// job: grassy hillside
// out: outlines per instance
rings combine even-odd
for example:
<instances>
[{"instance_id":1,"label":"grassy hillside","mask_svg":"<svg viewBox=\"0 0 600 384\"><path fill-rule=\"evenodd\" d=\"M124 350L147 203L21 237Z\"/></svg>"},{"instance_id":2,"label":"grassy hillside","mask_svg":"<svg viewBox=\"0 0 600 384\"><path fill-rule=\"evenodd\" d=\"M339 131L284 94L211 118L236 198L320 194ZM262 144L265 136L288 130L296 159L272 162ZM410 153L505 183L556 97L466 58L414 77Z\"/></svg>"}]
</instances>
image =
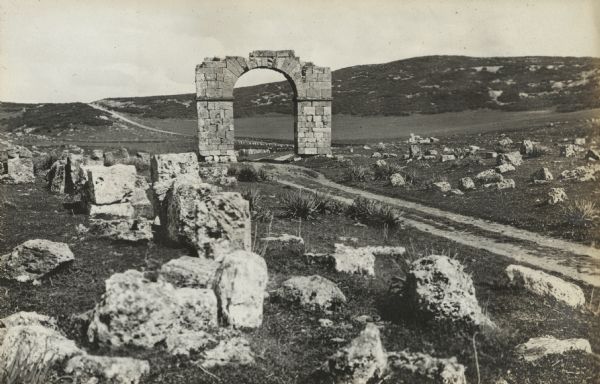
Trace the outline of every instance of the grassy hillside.
<instances>
[{"instance_id":1,"label":"grassy hillside","mask_svg":"<svg viewBox=\"0 0 600 384\"><path fill-rule=\"evenodd\" d=\"M428 114L474 110L483 108L510 111L553 109L569 111L600 107L600 58L552 57L519 57L479 58L459 56L426 56L380 64L354 66L333 71L333 113L365 116L380 115L404 116L417 113ZM234 89L236 117L246 117L271 113L292 114L292 91L287 81ZM145 117L168 118L195 118L196 113L193 93L179 95L105 99L100 102L113 109Z\"/></svg>"}]
</instances>

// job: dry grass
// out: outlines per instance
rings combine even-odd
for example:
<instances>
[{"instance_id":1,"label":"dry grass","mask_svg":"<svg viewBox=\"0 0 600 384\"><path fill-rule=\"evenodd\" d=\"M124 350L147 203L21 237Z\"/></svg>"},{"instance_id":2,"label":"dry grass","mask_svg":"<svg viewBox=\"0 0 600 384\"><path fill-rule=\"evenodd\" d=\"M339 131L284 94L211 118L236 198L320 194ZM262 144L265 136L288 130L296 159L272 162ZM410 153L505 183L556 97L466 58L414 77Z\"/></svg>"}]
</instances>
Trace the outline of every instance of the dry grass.
<instances>
[{"instance_id":1,"label":"dry grass","mask_svg":"<svg viewBox=\"0 0 600 384\"><path fill-rule=\"evenodd\" d=\"M563 217L568 224L575 228L588 228L592 226L600 211L597 207L595 202L593 201L582 199L575 200L563 209Z\"/></svg>"}]
</instances>

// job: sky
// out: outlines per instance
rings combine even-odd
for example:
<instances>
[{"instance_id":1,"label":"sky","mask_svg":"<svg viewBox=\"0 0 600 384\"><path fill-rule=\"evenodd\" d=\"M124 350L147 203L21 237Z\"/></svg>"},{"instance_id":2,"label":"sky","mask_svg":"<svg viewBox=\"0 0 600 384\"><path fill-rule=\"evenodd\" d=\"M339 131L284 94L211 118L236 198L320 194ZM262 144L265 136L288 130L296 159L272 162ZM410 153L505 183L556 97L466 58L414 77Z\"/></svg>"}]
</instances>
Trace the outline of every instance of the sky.
<instances>
[{"instance_id":1,"label":"sky","mask_svg":"<svg viewBox=\"0 0 600 384\"><path fill-rule=\"evenodd\" d=\"M0 0L0 101L29 102L89 102L100 98L186 93L194 93L194 68L206 57L232 55L247 56L250 51L260 49L293 49L302 60L337 69L354 65L380 63L426 55L510 56L541 55L600 57L600 0L361 0L298 0L294 1L256 0L170 0L166 1L150 0ZM269 70L255 70L241 76L236 87L284 79L280 74Z\"/></svg>"}]
</instances>

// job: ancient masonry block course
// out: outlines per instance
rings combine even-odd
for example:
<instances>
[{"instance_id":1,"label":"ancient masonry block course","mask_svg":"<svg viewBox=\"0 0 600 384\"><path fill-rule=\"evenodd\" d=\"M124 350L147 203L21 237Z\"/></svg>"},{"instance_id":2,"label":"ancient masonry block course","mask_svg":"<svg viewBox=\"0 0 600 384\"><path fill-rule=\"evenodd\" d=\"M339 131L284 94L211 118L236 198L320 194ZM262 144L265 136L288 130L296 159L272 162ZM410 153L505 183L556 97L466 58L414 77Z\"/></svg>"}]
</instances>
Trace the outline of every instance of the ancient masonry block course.
<instances>
[{"instance_id":1,"label":"ancient masonry block course","mask_svg":"<svg viewBox=\"0 0 600 384\"><path fill-rule=\"evenodd\" d=\"M282 73L288 80L294 91L295 112L294 133L296 154L304 155L331 154L331 68L316 66L312 63L302 62L295 54L293 50L257 50L250 53L248 58L229 56L225 58L205 58L203 63L196 66L196 79L198 122L198 148L201 161L222 162L237 161L234 149L233 88L238 78L248 71L255 68L268 68ZM315 135L315 131L321 134Z\"/></svg>"}]
</instances>

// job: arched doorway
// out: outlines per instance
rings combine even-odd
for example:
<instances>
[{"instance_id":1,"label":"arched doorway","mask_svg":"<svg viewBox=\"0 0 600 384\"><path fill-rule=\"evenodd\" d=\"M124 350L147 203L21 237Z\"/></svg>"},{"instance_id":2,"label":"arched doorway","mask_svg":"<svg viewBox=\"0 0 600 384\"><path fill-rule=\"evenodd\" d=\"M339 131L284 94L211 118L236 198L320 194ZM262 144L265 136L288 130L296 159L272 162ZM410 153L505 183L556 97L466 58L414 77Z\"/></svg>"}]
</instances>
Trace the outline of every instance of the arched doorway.
<instances>
[{"instance_id":1,"label":"arched doorway","mask_svg":"<svg viewBox=\"0 0 600 384\"><path fill-rule=\"evenodd\" d=\"M247 59L242 57L208 58L196 67L196 76L198 123L198 147L200 158L210 162L220 162L235 161L234 140L233 89L238 77L255 68L267 68L282 73L291 85L294 95L294 134L295 152L300 155L331 154L331 102L332 98L331 85L331 70L326 67L318 67L313 64L300 61L290 49L282 51L252 51Z\"/></svg>"}]
</instances>

